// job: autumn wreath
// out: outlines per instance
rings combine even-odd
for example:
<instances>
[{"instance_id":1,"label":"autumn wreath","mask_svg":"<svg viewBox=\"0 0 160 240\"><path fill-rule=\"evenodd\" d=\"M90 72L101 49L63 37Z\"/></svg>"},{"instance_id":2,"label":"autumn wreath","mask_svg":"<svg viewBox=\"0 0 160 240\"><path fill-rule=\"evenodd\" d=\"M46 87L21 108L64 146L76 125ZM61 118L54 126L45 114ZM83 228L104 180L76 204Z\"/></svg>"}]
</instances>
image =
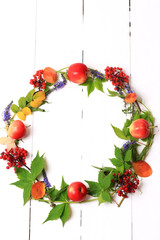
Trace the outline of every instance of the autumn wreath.
<instances>
[{"instance_id":1,"label":"autumn wreath","mask_svg":"<svg viewBox=\"0 0 160 240\"><path fill-rule=\"evenodd\" d=\"M126 198L138 188L140 183L139 177L149 177L152 173L152 168L145 162L145 158L152 144L154 136L154 119L150 111L131 89L129 82L129 77L124 72L122 68L116 67L106 67L104 74L94 69L88 68L85 64L79 63L75 63L68 67L57 71L49 67L36 72L30 82L33 87L25 97L20 97L17 105L12 102L6 107L3 113L3 119L7 133L5 137L0 137L0 143L6 145L6 149L0 154L0 158L7 162L7 169L13 168L18 177L18 181L11 184L23 189L23 194L24 204L31 199L37 200L49 204L51 209L45 221L61 219L63 226L70 215L70 205L74 203L78 203L96 201L100 204L106 202L110 203L115 202L119 207L124 199ZM45 112L41 106L47 104L47 96L53 92L66 86L67 80L87 87L88 96L96 89L104 93L104 85L107 81L111 81L114 87L113 91L108 89L108 95L111 97L119 97L124 103L124 107L123 112L127 117L122 129L116 127L112 125L113 130L117 136L126 141L120 148L115 145L114 157L109 159L114 167L95 167L98 171L98 181L94 181L85 180L86 184L79 182L74 182L69 185L65 182L63 176L61 186L59 190L48 181L47 175L44 166L45 159L44 155L39 156L39 150L36 156L32 161L30 166L27 165L26 160L28 154L27 150L19 147L19 143L26 134L26 127L24 123L28 114L38 111ZM119 203L115 200L116 195L122 198ZM92 197L86 200L86 195L90 195ZM43 179L39 180L42 173ZM13 112L12 116L10 111Z\"/></svg>"}]
</instances>

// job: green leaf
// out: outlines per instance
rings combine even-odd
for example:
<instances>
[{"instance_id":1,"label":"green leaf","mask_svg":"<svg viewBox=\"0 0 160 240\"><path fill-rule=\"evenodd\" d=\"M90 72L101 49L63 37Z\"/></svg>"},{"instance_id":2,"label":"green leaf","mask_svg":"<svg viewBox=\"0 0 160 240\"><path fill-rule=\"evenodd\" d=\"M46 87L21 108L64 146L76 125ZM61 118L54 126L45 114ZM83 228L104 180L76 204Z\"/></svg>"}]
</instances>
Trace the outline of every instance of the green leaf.
<instances>
[{"instance_id":1,"label":"green leaf","mask_svg":"<svg viewBox=\"0 0 160 240\"><path fill-rule=\"evenodd\" d=\"M102 202L103 203L107 201L103 199L102 194L102 192L98 197L99 206Z\"/></svg>"},{"instance_id":2,"label":"green leaf","mask_svg":"<svg viewBox=\"0 0 160 240\"><path fill-rule=\"evenodd\" d=\"M62 214L60 217L61 220L63 225L63 227L65 223L69 217L70 213L70 208L69 204L65 204L63 213Z\"/></svg>"},{"instance_id":3,"label":"green leaf","mask_svg":"<svg viewBox=\"0 0 160 240\"><path fill-rule=\"evenodd\" d=\"M31 102L33 97L33 95L35 91L35 89L32 89L31 92L30 90L26 96L26 98L27 102Z\"/></svg>"},{"instance_id":4,"label":"green leaf","mask_svg":"<svg viewBox=\"0 0 160 240\"><path fill-rule=\"evenodd\" d=\"M62 177L61 188L61 189L68 186L68 184L64 181L64 177Z\"/></svg>"},{"instance_id":5,"label":"green leaf","mask_svg":"<svg viewBox=\"0 0 160 240\"><path fill-rule=\"evenodd\" d=\"M86 183L87 182L89 186L88 191L88 195L94 196L95 197L99 196L100 192L101 192L101 188L99 183L98 182L88 181L86 179Z\"/></svg>"},{"instance_id":6,"label":"green leaf","mask_svg":"<svg viewBox=\"0 0 160 240\"><path fill-rule=\"evenodd\" d=\"M115 147L115 154L116 158L123 162L123 153L121 149L116 146Z\"/></svg>"},{"instance_id":7,"label":"green leaf","mask_svg":"<svg viewBox=\"0 0 160 240\"><path fill-rule=\"evenodd\" d=\"M69 198L68 197L67 191L68 185L64 180L64 179L62 176L61 189L62 191L65 187L66 190L61 193L58 198L59 201L68 201Z\"/></svg>"},{"instance_id":8,"label":"green leaf","mask_svg":"<svg viewBox=\"0 0 160 240\"><path fill-rule=\"evenodd\" d=\"M95 80L95 86L99 91L104 92L103 89L103 85L101 79L97 78Z\"/></svg>"},{"instance_id":9,"label":"green leaf","mask_svg":"<svg viewBox=\"0 0 160 240\"><path fill-rule=\"evenodd\" d=\"M146 147L144 147L140 154L139 155L139 156L137 160L140 161L138 160L143 160L143 159L147 152L148 148Z\"/></svg>"},{"instance_id":10,"label":"green leaf","mask_svg":"<svg viewBox=\"0 0 160 240\"><path fill-rule=\"evenodd\" d=\"M50 192L49 193L47 192L49 195L52 201L53 202L56 198L58 192L60 192L56 189L55 189Z\"/></svg>"},{"instance_id":11,"label":"green leaf","mask_svg":"<svg viewBox=\"0 0 160 240\"><path fill-rule=\"evenodd\" d=\"M95 88L95 85L93 81L90 81L87 86L88 97L94 90Z\"/></svg>"},{"instance_id":12,"label":"green leaf","mask_svg":"<svg viewBox=\"0 0 160 240\"><path fill-rule=\"evenodd\" d=\"M16 113L19 112L20 109L19 108L16 104L12 104L11 108L12 112Z\"/></svg>"},{"instance_id":13,"label":"green leaf","mask_svg":"<svg viewBox=\"0 0 160 240\"><path fill-rule=\"evenodd\" d=\"M116 158L110 158L112 159L108 159L112 162L113 165L117 167L121 167L123 165L123 161L120 160Z\"/></svg>"},{"instance_id":14,"label":"green leaf","mask_svg":"<svg viewBox=\"0 0 160 240\"><path fill-rule=\"evenodd\" d=\"M92 77L88 77L88 79L83 83L79 85L82 86L89 86L87 85L91 82L93 82L93 78Z\"/></svg>"},{"instance_id":15,"label":"green leaf","mask_svg":"<svg viewBox=\"0 0 160 240\"><path fill-rule=\"evenodd\" d=\"M111 197L108 191L107 190L101 193L103 194L101 195L103 200L108 202L112 203Z\"/></svg>"},{"instance_id":16,"label":"green leaf","mask_svg":"<svg viewBox=\"0 0 160 240\"><path fill-rule=\"evenodd\" d=\"M116 135L120 138L126 140L130 140L131 137L129 136L126 137L122 130L121 130L118 128L112 125L111 125Z\"/></svg>"},{"instance_id":17,"label":"green leaf","mask_svg":"<svg viewBox=\"0 0 160 240\"><path fill-rule=\"evenodd\" d=\"M45 110L38 107L39 108L30 107L32 113L33 112L37 111L41 112L45 112Z\"/></svg>"},{"instance_id":18,"label":"green leaf","mask_svg":"<svg viewBox=\"0 0 160 240\"><path fill-rule=\"evenodd\" d=\"M111 184L112 172L106 176L104 173L105 172L100 171L98 177L98 181L102 189L104 189L104 190L110 187Z\"/></svg>"},{"instance_id":19,"label":"green leaf","mask_svg":"<svg viewBox=\"0 0 160 240\"><path fill-rule=\"evenodd\" d=\"M18 181L10 184L13 185L14 185L18 187L19 188L24 189L27 185L31 183L31 181L24 180L20 180Z\"/></svg>"},{"instance_id":20,"label":"green leaf","mask_svg":"<svg viewBox=\"0 0 160 240\"><path fill-rule=\"evenodd\" d=\"M20 180L24 180L27 181L25 180L31 181L32 179L31 175L29 171L23 168L19 168L15 167L16 172L17 176Z\"/></svg>"},{"instance_id":21,"label":"green leaf","mask_svg":"<svg viewBox=\"0 0 160 240\"><path fill-rule=\"evenodd\" d=\"M37 154L35 158L33 160L31 164L31 176L34 181L37 177L42 171L44 167L44 158L43 156L45 155L39 156L39 152L37 152Z\"/></svg>"},{"instance_id":22,"label":"green leaf","mask_svg":"<svg viewBox=\"0 0 160 240\"><path fill-rule=\"evenodd\" d=\"M124 172L124 165L123 165L119 167L118 166L116 167L119 172L123 174Z\"/></svg>"},{"instance_id":23,"label":"green leaf","mask_svg":"<svg viewBox=\"0 0 160 240\"><path fill-rule=\"evenodd\" d=\"M66 197L64 199L64 196L66 196L66 192L67 194L67 186L58 191L56 188L50 195L52 201L54 202L56 200L62 201L66 201L68 199L68 195L66 200ZM65 194L63 195L64 192Z\"/></svg>"},{"instance_id":24,"label":"green leaf","mask_svg":"<svg viewBox=\"0 0 160 240\"><path fill-rule=\"evenodd\" d=\"M125 162L124 167L126 171L127 169L131 168L131 163L127 162L129 163Z\"/></svg>"},{"instance_id":25,"label":"green leaf","mask_svg":"<svg viewBox=\"0 0 160 240\"><path fill-rule=\"evenodd\" d=\"M125 154L124 161L126 162L130 162L132 158L132 149L131 151L130 149L126 151Z\"/></svg>"},{"instance_id":26,"label":"green leaf","mask_svg":"<svg viewBox=\"0 0 160 240\"><path fill-rule=\"evenodd\" d=\"M139 111L136 111L133 117L133 121L134 121L140 118L140 114Z\"/></svg>"},{"instance_id":27,"label":"green leaf","mask_svg":"<svg viewBox=\"0 0 160 240\"><path fill-rule=\"evenodd\" d=\"M30 181L24 188L23 194L24 206L26 202L30 199L30 195L32 186L32 182Z\"/></svg>"},{"instance_id":28,"label":"green leaf","mask_svg":"<svg viewBox=\"0 0 160 240\"><path fill-rule=\"evenodd\" d=\"M129 136L130 135L129 130L128 126L129 127L131 123L131 120L130 119L126 119L126 123L125 121L124 126L122 130L125 136Z\"/></svg>"},{"instance_id":29,"label":"green leaf","mask_svg":"<svg viewBox=\"0 0 160 240\"><path fill-rule=\"evenodd\" d=\"M20 108L24 108L26 105L26 98L25 97L21 97L18 101L19 106Z\"/></svg>"},{"instance_id":30,"label":"green leaf","mask_svg":"<svg viewBox=\"0 0 160 240\"><path fill-rule=\"evenodd\" d=\"M112 97L119 96L119 94L117 92L109 90L110 89L107 89L109 93L108 97L109 96Z\"/></svg>"},{"instance_id":31,"label":"green leaf","mask_svg":"<svg viewBox=\"0 0 160 240\"><path fill-rule=\"evenodd\" d=\"M49 213L48 217L47 218L43 223L44 223L51 220L56 220L61 217L62 214L64 210L65 204L63 204L65 203L54 206L50 212Z\"/></svg>"},{"instance_id":32,"label":"green leaf","mask_svg":"<svg viewBox=\"0 0 160 240\"><path fill-rule=\"evenodd\" d=\"M134 147L132 144L132 160L133 162L138 160L139 156L139 154L137 150L137 148L134 144Z\"/></svg>"}]
</instances>

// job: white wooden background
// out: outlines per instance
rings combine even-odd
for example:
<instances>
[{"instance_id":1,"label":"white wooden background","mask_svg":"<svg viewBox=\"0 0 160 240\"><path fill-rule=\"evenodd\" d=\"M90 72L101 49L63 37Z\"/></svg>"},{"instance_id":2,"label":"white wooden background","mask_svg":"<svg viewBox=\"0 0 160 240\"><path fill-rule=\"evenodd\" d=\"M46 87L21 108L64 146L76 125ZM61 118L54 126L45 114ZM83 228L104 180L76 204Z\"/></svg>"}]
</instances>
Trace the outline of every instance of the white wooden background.
<instances>
[{"instance_id":1,"label":"white wooden background","mask_svg":"<svg viewBox=\"0 0 160 240\"><path fill-rule=\"evenodd\" d=\"M137 1L129 0L63 0L56 1L52 0L10 0L4 1L0 0L0 67L1 71L0 86L0 111L2 112L6 105L12 100L16 103L17 99L26 94L30 89L29 81L36 70L50 66L57 70L83 60L86 65L104 72L105 66L116 66L123 67L127 74L131 74L131 84L137 94L143 97L143 101L151 110L156 119L156 125L160 126L160 111L159 102L160 80L159 72L160 40L160 0L141 0ZM23 207L22 190L8 184L17 180L12 170L6 170L4 161L0 162L0 239L33 240L51 239L90 240L106 239L113 240L117 239L130 240L159 240L159 222L160 206L159 202L160 192L159 184L160 166L160 136L158 128L154 143L147 159L153 170L153 175L149 178L143 180L142 187L143 194L138 192L124 202L120 208L113 204L102 204L99 208L96 202L72 206L72 216L63 229L61 221L51 221L41 225L46 218L50 209L48 205L32 201L30 210L29 202ZM37 113L32 117L27 117L27 123L32 125L30 134L22 145L34 156L39 149L41 154L46 153L47 171L50 182L59 188L62 174L68 184L74 181L92 180L96 182L97 172L91 165L101 166L110 164L108 158L113 157L114 144L120 147L124 142L117 139L109 123L121 128L125 117L121 111L123 105L119 99L111 99L101 92L95 91L88 99L86 91L74 84L69 83L65 88L50 95L49 101L53 103L46 106L47 113ZM107 83L106 87L112 88L111 84ZM32 161L30 156L28 162Z\"/></svg>"}]
</instances>

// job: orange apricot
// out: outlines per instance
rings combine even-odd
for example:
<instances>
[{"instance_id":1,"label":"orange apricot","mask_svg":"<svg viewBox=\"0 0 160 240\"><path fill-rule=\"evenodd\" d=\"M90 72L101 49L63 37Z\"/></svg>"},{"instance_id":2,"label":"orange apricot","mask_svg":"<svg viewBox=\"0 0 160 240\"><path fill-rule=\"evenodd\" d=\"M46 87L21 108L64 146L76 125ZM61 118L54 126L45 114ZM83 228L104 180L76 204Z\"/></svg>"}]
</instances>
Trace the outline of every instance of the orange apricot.
<instances>
[{"instance_id":1,"label":"orange apricot","mask_svg":"<svg viewBox=\"0 0 160 240\"><path fill-rule=\"evenodd\" d=\"M150 177L148 176L152 175L152 170L149 164L144 161L140 160L141 161L134 162L133 161L132 166L136 174L141 177Z\"/></svg>"},{"instance_id":2,"label":"orange apricot","mask_svg":"<svg viewBox=\"0 0 160 240\"><path fill-rule=\"evenodd\" d=\"M38 199L42 198L45 194L45 183L40 181L37 182L32 185L31 192L31 194L34 199Z\"/></svg>"},{"instance_id":3,"label":"orange apricot","mask_svg":"<svg viewBox=\"0 0 160 240\"><path fill-rule=\"evenodd\" d=\"M137 95L134 93L128 93L125 98L125 102L128 103L132 103L136 101L137 99Z\"/></svg>"},{"instance_id":4,"label":"orange apricot","mask_svg":"<svg viewBox=\"0 0 160 240\"><path fill-rule=\"evenodd\" d=\"M56 83L57 79L57 73L54 69L50 67L46 67L44 70L43 75L43 79L44 77L45 81L53 84Z\"/></svg>"}]
</instances>

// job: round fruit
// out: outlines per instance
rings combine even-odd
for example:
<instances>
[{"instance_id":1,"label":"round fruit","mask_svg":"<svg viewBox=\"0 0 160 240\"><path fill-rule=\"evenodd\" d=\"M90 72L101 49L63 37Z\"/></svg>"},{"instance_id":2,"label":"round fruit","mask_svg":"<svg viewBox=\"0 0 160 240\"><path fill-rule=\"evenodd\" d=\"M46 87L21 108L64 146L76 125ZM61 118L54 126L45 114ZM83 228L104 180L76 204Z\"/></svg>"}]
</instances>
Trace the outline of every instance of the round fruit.
<instances>
[{"instance_id":1,"label":"round fruit","mask_svg":"<svg viewBox=\"0 0 160 240\"><path fill-rule=\"evenodd\" d=\"M56 83L57 79L57 73L54 69L50 67L46 67L43 72L43 77L45 81L53 84Z\"/></svg>"},{"instance_id":2,"label":"round fruit","mask_svg":"<svg viewBox=\"0 0 160 240\"><path fill-rule=\"evenodd\" d=\"M76 202L80 202L84 200L87 194L87 189L85 185L81 182L74 182L70 184L67 190L67 192L69 199Z\"/></svg>"},{"instance_id":3,"label":"round fruit","mask_svg":"<svg viewBox=\"0 0 160 240\"><path fill-rule=\"evenodd\" d=\"M69 66L68 71L67 70L68 79L71 81L78 84L82 84L83 83L87 80L88 76L88 69L86 65L82 63L75 63Z\"/></svg>"},{"instance_id":4,"label":"round fruit","mask_svg":"<svg viewBox=\"0 0 160 240\"><path fill-rule=\"evenodd\" d=\"M138 119L134 121L133 121L130 126L129 129L130 133L133 137L138 139L141 138L139 139L144 139L148 137L150 132L150 127L148 122L144 119Z\"/></svg>"},{"instance_id":5,"label":"round fruit","mask_svg":"<svg viewBox=\"0 0 160 240\"><path fill-rule=\"evenodd\" d=\"M24 137L26 133L26 128L23 122L19 120L14 120L16 121L13 121L10 125L8 129L8 133L7 131L9 137L13 139L20 139Z\"/></svg>"}]
</instances>

